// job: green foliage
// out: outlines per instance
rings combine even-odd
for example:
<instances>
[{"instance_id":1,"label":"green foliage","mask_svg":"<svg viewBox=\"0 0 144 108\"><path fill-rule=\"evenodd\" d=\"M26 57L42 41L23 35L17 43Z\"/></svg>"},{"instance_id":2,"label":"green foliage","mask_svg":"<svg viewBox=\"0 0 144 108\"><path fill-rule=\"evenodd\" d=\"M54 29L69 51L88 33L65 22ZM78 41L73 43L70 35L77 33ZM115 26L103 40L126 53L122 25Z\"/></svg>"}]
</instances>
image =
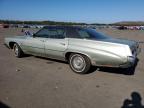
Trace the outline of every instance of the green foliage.
<instances>
[{"instance_id":1,"label":"green foliage","mask_svg":"<svg viewBox=\"0 0 144 108\"><path fill-rule=\"evenodd\" d=\"M68 22L63 22L49 21L26 21L12 20L0 20L0 23L5 24L27 24L36 25L34 24L41 25L88 25L90 24L82 23ZM109 26L107 25L116 26L144 26L144 22L140 21L134 21L136 22L132 21L134 22L130 21L122 21L124 22L119 22L110 24L106 24L94 23L89 25L104 26Z\"/></svg>"},{"instance_id":2,"label":"green foliage","mask_svg":"<svg viewBox=\"0 0 144 108\"><path fill-rule=\"evenodd\" d=\"M86 23L82 23L68 22L63 22L49 21L25 21L11 20L0 20L0 23L7 24L29 24L36 25L34 24L43 25L86 25Z\"/></svg>"}]
</instances>

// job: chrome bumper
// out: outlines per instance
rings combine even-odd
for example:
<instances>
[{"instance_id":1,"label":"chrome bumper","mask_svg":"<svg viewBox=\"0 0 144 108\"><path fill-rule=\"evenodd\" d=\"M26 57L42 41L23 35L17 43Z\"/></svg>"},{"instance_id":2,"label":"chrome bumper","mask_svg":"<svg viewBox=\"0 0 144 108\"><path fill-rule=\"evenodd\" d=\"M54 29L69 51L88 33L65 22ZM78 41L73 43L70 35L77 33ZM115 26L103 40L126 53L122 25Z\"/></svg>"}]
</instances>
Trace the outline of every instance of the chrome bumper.
<instances>
[{"instance_id":1,"label":"chrome bumper","mask_svg":"<svg viewBox=\"0 0 144 108\"><path fill-rule=\"evenodd\" d=\"M134 56L128 56L127 58L127 62L124 64L120 65L121 68L126 68L134 66L137 60L137 54L138 56L141 51L141 49L142 48L138 47L134 54L132 55Z\"/></svg>"}]
</instances>

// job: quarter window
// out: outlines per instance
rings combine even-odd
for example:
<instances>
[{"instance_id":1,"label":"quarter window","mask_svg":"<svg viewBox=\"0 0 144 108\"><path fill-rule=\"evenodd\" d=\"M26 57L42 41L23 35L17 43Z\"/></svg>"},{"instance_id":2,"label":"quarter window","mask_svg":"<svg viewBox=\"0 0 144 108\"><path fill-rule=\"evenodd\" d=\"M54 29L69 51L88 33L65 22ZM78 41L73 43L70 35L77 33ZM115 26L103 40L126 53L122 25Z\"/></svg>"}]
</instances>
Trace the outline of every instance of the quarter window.
<instances>
[{"instance_id":1,"label":"quarter window","mask_svg":"<svg viewBox=\"0 0 144 108\"><path fill-rule=\"evenodd\" d=\"M80 38L89 38L91 36L88 34L89 33L84 30L80 30L82 29L78 30L78 35L79 33Z\"/></svg>"}]
</instances>

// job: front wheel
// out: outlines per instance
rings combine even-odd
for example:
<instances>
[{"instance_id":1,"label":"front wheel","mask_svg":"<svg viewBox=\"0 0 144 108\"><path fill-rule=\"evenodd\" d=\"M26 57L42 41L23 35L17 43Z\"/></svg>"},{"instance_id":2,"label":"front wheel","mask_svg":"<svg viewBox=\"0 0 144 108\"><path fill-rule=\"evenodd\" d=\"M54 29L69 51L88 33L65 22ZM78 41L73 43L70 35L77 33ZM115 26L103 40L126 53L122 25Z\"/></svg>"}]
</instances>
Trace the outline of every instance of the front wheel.
<instances>
[{"instance_id":1,"label":"front wheel","mask_svg":"<svg viewBox=\"0 0 144 108\"><path fill-rule=\"evenodd\" d=\"M23 52L20 47L16 42L13 47L14 53L16 57L21 58L23 56Z\"/></svg>"},{"instance_id":2,"label":"front wheel","mask_svg":"<svg viewBox=\"0 0 144 108\"><path fill-rule=\"evenodd\" d=\"M71 54L69 60L69 64L72 70L77 73L81 74L85 74L90 70L91 64L91 63L88 57L84 55L80 54Z\"/></svg>"}]
</instances>

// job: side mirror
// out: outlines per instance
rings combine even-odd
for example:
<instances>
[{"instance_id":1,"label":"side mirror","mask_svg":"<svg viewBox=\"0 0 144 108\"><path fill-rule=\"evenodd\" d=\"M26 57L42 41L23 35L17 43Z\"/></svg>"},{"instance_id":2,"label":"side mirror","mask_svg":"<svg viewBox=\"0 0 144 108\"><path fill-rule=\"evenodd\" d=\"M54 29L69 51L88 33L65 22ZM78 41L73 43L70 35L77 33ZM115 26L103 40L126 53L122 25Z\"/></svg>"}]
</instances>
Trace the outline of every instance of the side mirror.
<instances>
[{"instance_id":1,"label":"side mirror","mask_svg":"<svg viewBox=\"0 0 144 108\"><path fill-rule=\"evenodd\" d=\"M34 38L37 36L33 33L32 36Z\"/></svg>"}]
</instances>

